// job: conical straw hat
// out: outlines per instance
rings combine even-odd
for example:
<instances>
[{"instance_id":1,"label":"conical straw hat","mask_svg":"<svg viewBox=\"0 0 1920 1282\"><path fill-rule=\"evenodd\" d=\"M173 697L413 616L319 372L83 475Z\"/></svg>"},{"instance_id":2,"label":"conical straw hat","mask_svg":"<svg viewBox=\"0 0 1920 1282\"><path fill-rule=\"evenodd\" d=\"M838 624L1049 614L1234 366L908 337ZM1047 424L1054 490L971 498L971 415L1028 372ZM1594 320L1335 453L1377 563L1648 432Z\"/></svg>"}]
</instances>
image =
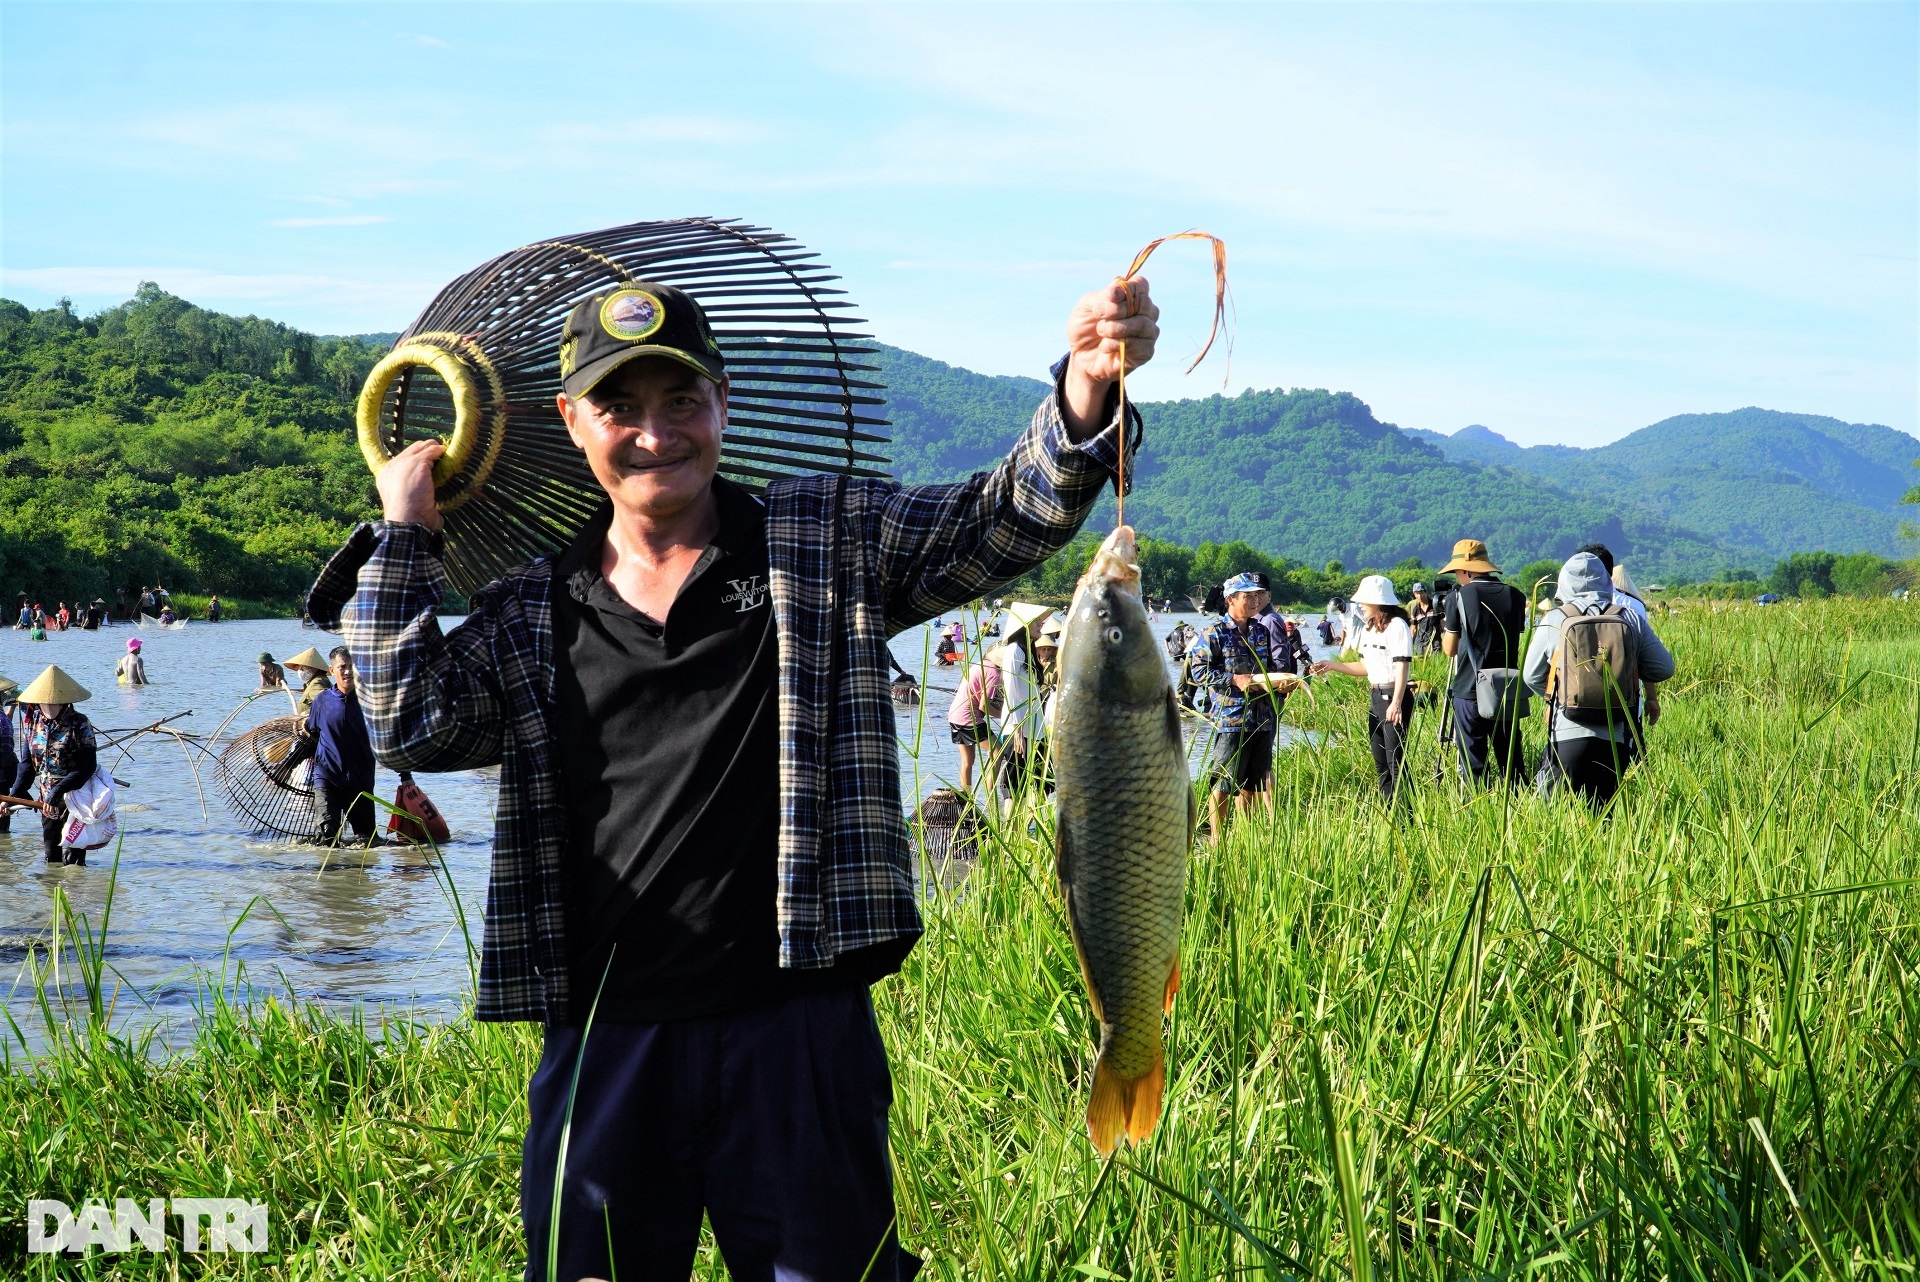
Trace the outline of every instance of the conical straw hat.
<instances>
[{"instance_id":1,"label":"conical straw hat","mask_svg":"<svg viewBox=\"0 0 1920 1282\"><path fill-rule=\"evenodd\" d=\"M1632 579L1623 563L1616 563L1611 575L1612 584L1616 591L1621 591L1638 599L1643 599L1643 596Z\"/></svg>"},{"instance_id":2,"label":"conical straw hat","mask_svg":"<svg viewBox=\"0 0 1920 1282\"><path fill-rule=\"evenodd\" d=\"M14 692L18 690L18 683L9 678L0 675L0 699L12 699Z\"/></svg>"},{"instance_id":3,"label":"conical straw hat","mask_svg":"<svg viewBox=\"0 0 1920 1282\"><path fill-rule=\"evenodd\" d=\"M284 668L304 667L326 672L330 667L329 661L314 648L310 648L281 663Z\"/></svg>"},{"instance_id":4,"label":"conical straw hat","mask_svg":"<svg viewBox=\"0 0 1920 1282\"><path fill-rule=\"evenodd\" d=\"M1007 629L1009 634L1021 628L1031 628L1053 613L1052 607L1031 603L1015 601L1008 606L1006 612L1010 618L1012 626Z\"/></svg>"},{"instance_id":5,"label":"conical straw hat","mask_svg":"<svg viewBox=\"0 0 1920 1282\"><path fill-rule=\"evenodd\" d=\"M91 697L90 692L56 665L50 665L20 693L19 699L22 703L45 705L71 704L87 700Z\"/></svg>"}]
</instances>

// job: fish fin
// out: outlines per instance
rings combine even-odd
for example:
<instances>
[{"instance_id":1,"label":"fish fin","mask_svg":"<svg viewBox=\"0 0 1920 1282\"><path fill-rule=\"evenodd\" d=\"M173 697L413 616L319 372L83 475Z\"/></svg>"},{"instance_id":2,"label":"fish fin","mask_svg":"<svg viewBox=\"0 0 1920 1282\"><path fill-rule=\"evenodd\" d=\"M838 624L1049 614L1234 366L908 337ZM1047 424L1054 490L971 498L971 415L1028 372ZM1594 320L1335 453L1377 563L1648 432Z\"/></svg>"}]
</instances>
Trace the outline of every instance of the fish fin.
<instances>
[{"instance_id":1,"label":"fish fin","mask_svg":"<svg viewBox=\"0 0 1920 1282\"><path fill-rule=\"evenodd\" d=\"M1163 1057L1157 1058L1147 1073L1130 1084L1130 1094L1127 1117L1127 1134L1132 1144L1136 1146L1144 1142L1151 1134L1160 1116L1165 1082L1165 1061Z\"/></svg>"},{"instance_id":2,"label":"fish fin","mask_svg":"<svg viewBox=\"0 0 1920 1282\"><path fill-rule=\"evenodd\" d=\"M1095 1063L1091 1095L1086 1116L1089 1138L1102 1157L1111 1155L1122 1133L1127 1129L1131 1107L1132 1083L1120 1077L1101 1059Z\"/></svg>"},{"instance_id":3,"label":"fish fin","mask_svg":"<svg viewBox=\"0 0 1920 1282\"><path fill-rule=\"evenodd\" d=\"M1173 688L1169 686L1166 693L1166 726L1170 742L1176 749L1180 749L1184 758L1184 742L1180 718L1178 701Z\"/></svg>"},{"instance_id":4,"label":"fish fin","mask_svg":"<svg viewBox=\"0 0 1920 1282\"><path fill-rule=\"evenodd\" d=\"M1170 1012L1174 997L1180 989L1181 981L1181 973L1177 952L1171 965L1164 992L1163 1013Z\"/></svg>"}]
</instances>

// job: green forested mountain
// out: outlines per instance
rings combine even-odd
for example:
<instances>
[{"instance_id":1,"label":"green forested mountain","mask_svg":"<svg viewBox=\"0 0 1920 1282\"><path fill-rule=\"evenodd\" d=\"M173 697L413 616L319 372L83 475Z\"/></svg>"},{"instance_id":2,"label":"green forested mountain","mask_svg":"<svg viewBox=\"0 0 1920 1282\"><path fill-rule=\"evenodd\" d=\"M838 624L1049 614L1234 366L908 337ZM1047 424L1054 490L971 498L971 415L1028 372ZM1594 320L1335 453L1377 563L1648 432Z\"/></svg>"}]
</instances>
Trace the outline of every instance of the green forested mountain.
<instances>
[{"instance_id":1,"label":"green forested mountain","mask_svg":"<svg viewBox=\"0 0 1920 1282\"><path fill-rule=\"evenodd\" d=\"M319 564L372 509L372 483L351 435L353 397L381 349L358 339L318 339L274 322L211 313L148 284L128 303L84 319L64 304L40 312L0 299L0 597L24 591L48 601L100 597L114 602L116 590L163 582L168 588L288 601L305 589Z\"/></svg>"},{"instance_id":2,"label":"green forested mountain","mask_svg":"<svg viewBox=\"0 0 1920 1282\"><path fill-rule=\"evenodd\" d=\"M1591 538L1610 543L1641 577L1703 577L1728 568L1765 571L1790 550L1890 551L1898 508L1920 441L1891 429L1760 410L1673 418L1599 450L1516 446L1482 427L1447 436L1396 430L1350 393L1276 390L1143 405L1149 433L1128 515L1155 543L1155 582L1207 576L1255 556L1309 596L1339 582L1330 565L1396 567L1406 576L1440 563L1456 537L1481 536L1506 566L1561 556ZM84 319L65 305L38 311L0 300L0 600L22 590L48 600L103 596L147 583L290 603L354 522L374 512L372 484L351 436L353 396L392 335L318 338L265 319L220 315L146 285L128 303ZM888 391L896 475L909 482L958 478L999 459L1048 389L1039 379L985 376L884 346L877 357ZM1111 522L1110 496L1094 527Z\"/></svg>"},{"instance_id":3,"label":"green forested mountain","mask_svg":"<svg viewBox=\"0 0 1920 1282\"><path fill-rule=\"evenodd\" d=\"M1677 415L1594 450L1551 446L1524 448L1477 424L1449 436L1428 432L1409 432L1453 459L1506 468L1591 497L1631 504L1730 545L1772 559L1807 547L1892 554L1897 548L1902 496L1920 479L1913 464L1920 455L1920 439L1884 426L1847 423L1833 418L1749 408L1724 413Z\"/></svg>"},{"instance_id":4,"label":"green forested mountain","mask_svg":"<svg viewBox=\"0 0 1920 1282\"><path fill-rule=\"evenodd\" d=\"M1185 545L1239 539L1270 553L1311 564L1390 566L1412 556L1437 566L1459 536L1483 537L1504 564L1563 556L1590 539L1604 541L1646 574L1702 576L1762 559L1750 550L1699 534L1642 507L1564 490L1532 476L1448 458L1442 451L1376 419L1364 402L1348 393L1276 390L1142 405L1149 431L1127 515L1144 531ZM1003 452L1048 387L1040 380L979 376L899 349L882 348L879 358L889 390L896 470L904 480L946 479L989 464Z\"/></svg>"}]
</instances>

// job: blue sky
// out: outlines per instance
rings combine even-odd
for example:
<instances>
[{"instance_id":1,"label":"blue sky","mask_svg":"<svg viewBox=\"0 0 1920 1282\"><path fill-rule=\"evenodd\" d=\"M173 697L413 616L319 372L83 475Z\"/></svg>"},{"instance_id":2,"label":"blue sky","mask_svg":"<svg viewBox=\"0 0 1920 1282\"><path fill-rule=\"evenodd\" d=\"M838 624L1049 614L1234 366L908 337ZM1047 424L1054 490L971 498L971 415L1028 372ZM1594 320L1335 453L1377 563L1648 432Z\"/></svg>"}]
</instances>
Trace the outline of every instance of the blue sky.
<instances>
[{"instance_id":1,"label":"blue sky","mask_svg":"<svg viewBox=\"0 0 1920 1282\"><path fill-rule=\"evenodd\" d=\"M1238 321L1232 361L1178 373L1206 330L1209 279L1197 247L1165 249L1147 270L1167 311L1168 355L1139 380L1146 398L1274 386L1349 389L1399 425L1448 431L1479 421L1524 443L1598 444L1668 415L1758 405L1916 429L1916 245L1920 240L1920 9L1913 4L1065 6L103 4L0 5L0 292L39 307L64 294L89 311L120 301L144 278L210 307L271 316L321 333L399 329L452 276L518 243L622 222L695 213L742 216L797 236L835 265L879 337L976 370L1039 375L1058 352L1066 309L1156 234L1201 225L1227 239Z\"/></svg>"}]
</instances>

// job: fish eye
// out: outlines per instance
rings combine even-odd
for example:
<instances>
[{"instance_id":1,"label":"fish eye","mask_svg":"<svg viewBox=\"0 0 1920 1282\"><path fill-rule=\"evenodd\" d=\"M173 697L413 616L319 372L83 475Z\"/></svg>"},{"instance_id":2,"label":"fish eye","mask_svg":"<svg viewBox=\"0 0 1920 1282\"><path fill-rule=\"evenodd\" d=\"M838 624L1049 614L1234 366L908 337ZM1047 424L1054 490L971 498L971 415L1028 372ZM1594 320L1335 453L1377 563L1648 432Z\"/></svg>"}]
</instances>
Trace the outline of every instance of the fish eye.
<instances>
[{"instance_id":1,"label":"fish eye","mask_svg":"<svg viewBox=\"0 0 1920 1282\"><path fill-rule=\"evenodd\" d=\"M1117 644L1122 641L1124 635L1122 630L1118 627L1109 627L1104 635L1110 644Z\"/></svg>"}]
</instances>

